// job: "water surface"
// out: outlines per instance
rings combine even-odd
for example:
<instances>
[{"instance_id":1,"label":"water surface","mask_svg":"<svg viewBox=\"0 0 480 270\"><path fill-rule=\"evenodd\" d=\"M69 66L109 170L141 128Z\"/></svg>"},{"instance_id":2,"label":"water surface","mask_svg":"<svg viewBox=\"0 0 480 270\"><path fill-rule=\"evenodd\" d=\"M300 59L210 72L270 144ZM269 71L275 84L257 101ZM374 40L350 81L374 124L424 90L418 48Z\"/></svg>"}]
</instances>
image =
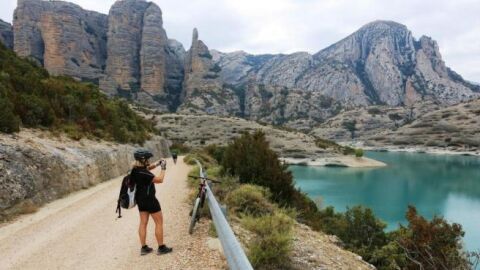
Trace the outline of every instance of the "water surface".
<instances>
[{"instance_id":1,"label":"water surface","mask_svg":"<svg viewBox=\"0 0 480 270\"><path fill-rule=\"evenodd\" d=\"M420 214L428 218L438 215L444 216L448 221L461 223L466 233L465 242L467 250L480 250L480 157L445 155L437 155L414 153L386 152L367 152L366 156L385 162L388 167L371 169L291 166L290 168L294 176L297 186L315 200L321 199L322 206L334 206L337 211L344 211L347 206L362 205L372 208L376 215L388 224L388 230L396 229L399 223L405 224L405 212L409 204L416 206Z\"/></svg>"}]
</instances>

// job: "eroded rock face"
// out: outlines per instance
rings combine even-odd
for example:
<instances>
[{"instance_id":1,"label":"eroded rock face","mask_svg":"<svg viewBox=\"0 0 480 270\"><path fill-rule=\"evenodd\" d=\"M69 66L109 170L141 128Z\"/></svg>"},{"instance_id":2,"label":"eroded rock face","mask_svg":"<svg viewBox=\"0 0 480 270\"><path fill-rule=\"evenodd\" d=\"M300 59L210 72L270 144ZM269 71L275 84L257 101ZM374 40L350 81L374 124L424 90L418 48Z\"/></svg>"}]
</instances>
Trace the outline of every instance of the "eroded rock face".
<instances>
[{"instance_id":1,"label":"eroded rock face","mask_svg":"<svg viewBox=\"0 0 480 270\"><path fill-rule=\"evenodd\" d=\"M184 65L186 52L182 44L176 40L170 39L166 48L166 61L167 65L166 76L167 102L168 102L170 111L175 111L180 104L180 99L182 92L183 88L184 72Z\"/></svg>"},{"instance_id":2,"label":"eroded rock face","mask_svg":"<svg viewBox=\"0 0 480 270\"><path fill-rule=\"evenodd\" d=\"M12 25L8 23L1 20L0 21L0 42L10 49L13 49L13 29Z\"/></svg>"},{"instance_id":3,"label":"eroded rock face","mask_svg":"<svg viewBox=\"0 0 480 270\"><path fill-rule=\"evenodd\" d=\"M416 41L409 30L403 25L388 21L376 21L366 25L351 35L314 55L306 53L296 53L289 55L262 55L256 56L241 52L228 53L214 52L214 60L222 69L220 76L226 83L239 87L245 87L252 76L258 84L275 87L285 87L304 96L309 92L332 98L347 108L377 104L383 104L391 106L402 106L425 100L434 100L445 105L461 102L478 96L479 88L465 81L457 74L447 68L441 57L436 42L425 36ZM266 103L267 108L274 104Z\"/></svg>"},{"instance_id":4,"label":"eroded rock face","mask_svg":"<svg viewBox=\"0 0 480 270\"><path fill-rule=\"evenodd\" d=\"M108 23L109 27L107 36L108 40L107 44L108 52L106 71L109 83L109 87L105 86L101 88L113 94L118 93L128 95L141 91L141 70L140 53L142 41L142 29L145 12L149 5L146 1L128 0L126 1L118 1L111 7L108 18Z\"/></svg>"},{"instance_id":5,"label":"eroded rock face","mask_svg":"<svg viewBox=\"0 0 480 270\"><path fill-rule=\"evenodd\" d=\"M157 5L153 4L149 4L148 8L145 11L143 19L142 40L140 53L141 77L141 86L143 90L153 95L164 95L166 66L166 56L165 49L168 41L166 33L162 26L163 25L161 9Z\"/></svg>"},{"instance_id":6,"label":"eroded rock face","mask_svg":"<svg viewBox=\"0 0 480 270\"><path fill-rule=\"evenodd\" d=\"M286 87L259 84L252 79L248 85L245 96L245 104L244 115L246 119L279 125L284 125L301 130L308 130L318 122L322 122L336 113L341 109L342 105L329 97L323 95L319 92L306 92L300 89L290 89Z\"/></svg>"},{"instance_id":7,"label":"eroded rock face","mask_svg":"<svg viewBox=\"0 0 480 270\"><path fill-rule=\"evenodd\" d=\"M106 56L106 39L107 19L106 15L95 12L85 10L74 4L58 1L19 0L14 16L14 31L15 35L14 48L17 54L24 57L30 57L42 64L53 75L68 75L83 80L92 81L97 83L103 72Z\"/></svg>"},{"instance_id":8,"label":"eroded rock face","mask_svg":"<svg viewBox=\"0 0 480 270\"><path fill-rule=\"evenodd\" d=\"M170 92L178 91L178 86L171 82L167 83L170 74L175 74L178 70L174 65L172 73L167 72L168 63L175 64L175 60L171 59L177 55L168 55L169 49L168 38L163 27L162 12L156 4L140 0L127 0L116 2L111 8L108 18L109 22L108 37L108 55L105 79L101 83L101 88L113 95L118 95L134 99L140 103L166 112L173 104Z\"/></svg>"},{"instance_id":9,"label":"eroded rock face","mask_svg":"<svg viewBox=\"0 0 480 270\"><path fill-rule=\"evenodd\" d=\"M178 110L183 113L203 113L221 115L234 115L241 113L239 97L232 90L224 86L222 81L219 76L221 68L212 61L212 56L207 46L202 41L198 39L198 31L194 28L192 39L192 44L185 58L185 73L182 97L182 104Z\"/></svg>"}]
</instances>

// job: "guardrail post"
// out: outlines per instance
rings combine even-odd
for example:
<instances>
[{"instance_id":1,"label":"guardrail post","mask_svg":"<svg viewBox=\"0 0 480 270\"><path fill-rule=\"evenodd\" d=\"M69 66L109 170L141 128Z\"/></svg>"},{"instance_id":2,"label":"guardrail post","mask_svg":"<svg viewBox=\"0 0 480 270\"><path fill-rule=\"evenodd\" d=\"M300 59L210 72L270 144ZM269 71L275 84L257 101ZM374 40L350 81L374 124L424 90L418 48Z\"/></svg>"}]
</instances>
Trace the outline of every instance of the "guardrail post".
<instances>
[{"instance_id":1,"label":"guardrail post","mask_svg":"<svg viewBox=\"0 0 480 270\"><path fill-rule=\"evenodd\" d=\"M215 226L218 237L222 245L223 251L230 269L235 270L253 270L253 268L235 235L229 224L226 219L226 216L223 212L207 182L206 187L206 191L208 205L210 210L213 222ZM204 173L203 168L198 160L195 160L200 169L200 176L205 177Z\"/></svg>"}]
</instances>

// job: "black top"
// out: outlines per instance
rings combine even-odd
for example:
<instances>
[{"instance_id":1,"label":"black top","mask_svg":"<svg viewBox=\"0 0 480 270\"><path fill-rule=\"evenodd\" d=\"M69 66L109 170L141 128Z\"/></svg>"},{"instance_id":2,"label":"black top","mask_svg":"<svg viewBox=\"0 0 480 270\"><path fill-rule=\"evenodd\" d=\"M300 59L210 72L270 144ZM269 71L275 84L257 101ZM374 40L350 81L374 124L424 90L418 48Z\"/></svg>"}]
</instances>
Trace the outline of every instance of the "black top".
<instances>
[{"instance_id":1,"label":"black top","mask_svg":"<svg viewBox=\"0 0 480 270\"><path fill-rule=\"evenodd\" d=\"M151 198L155 198L155 192L156 192L154 183L153 182L154 174L150 172L147 168L133 168L131 174L131 178L135 181L137 190L136 193L136 197L138 201L138 199Z\"/></svg>"}]
</instances>

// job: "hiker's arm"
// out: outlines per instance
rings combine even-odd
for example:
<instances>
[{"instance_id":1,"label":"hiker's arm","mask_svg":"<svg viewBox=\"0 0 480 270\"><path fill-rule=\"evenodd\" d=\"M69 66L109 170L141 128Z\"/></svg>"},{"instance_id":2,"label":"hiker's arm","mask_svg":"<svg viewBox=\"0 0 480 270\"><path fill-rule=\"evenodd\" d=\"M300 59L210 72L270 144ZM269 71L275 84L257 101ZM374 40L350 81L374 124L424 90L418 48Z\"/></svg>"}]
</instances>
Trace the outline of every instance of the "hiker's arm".
<instances>
[{"instance_id":1,"label":"hiker's arm","mask_svg":"<svg viewBox=\"0 0 480 270\"><path fill-rule=\"evenodd\" d=\"M164 178L165 174L165 170L161 170L159 174L154 177L152 182L155 183L163 183Z\"/></svg>"},{"instance_id":2,"label":"hiker's arm","mask_svg":"<svg viewBox=\"0 0 480 270\"><path fill-rule=\"evenodd\" d=\"M159 166L161 166L161 164L162 160L160 161L155 163L150 165L150 166L147 167L148 170L152 170Z\"/></svg>"},{"instance_id":3,"label":"hiker's arm","mask_svg":"<svg viewBox=\"0 0 480 270\"><path fill-rule=\"evenodd\" d=\"M146 169L151 170L152 170L159 166L158 163L154 163L156 164L153 164L147 167L149 168Z\"/></svg>"}]
</instances>

